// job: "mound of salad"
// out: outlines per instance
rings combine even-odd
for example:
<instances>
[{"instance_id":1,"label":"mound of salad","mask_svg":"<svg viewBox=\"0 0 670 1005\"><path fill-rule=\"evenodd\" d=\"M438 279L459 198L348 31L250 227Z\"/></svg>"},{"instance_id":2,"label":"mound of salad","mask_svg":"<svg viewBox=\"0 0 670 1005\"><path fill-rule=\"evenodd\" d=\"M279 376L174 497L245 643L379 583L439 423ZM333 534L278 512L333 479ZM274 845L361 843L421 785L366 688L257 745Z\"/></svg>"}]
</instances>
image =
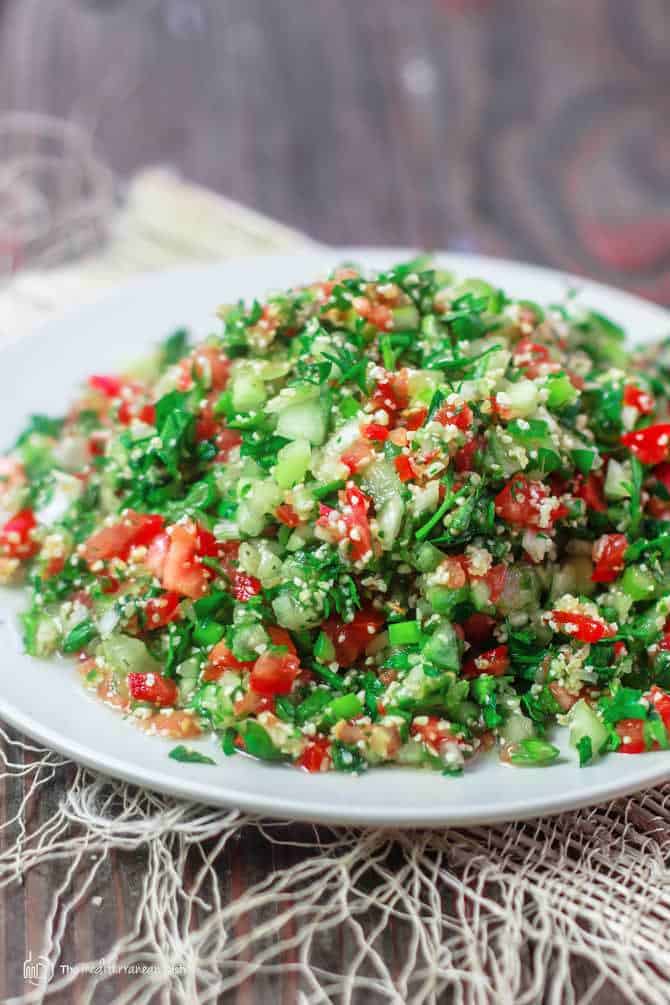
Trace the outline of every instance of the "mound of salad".
<instances>
[{"instance_id":1,"label":"mound of salad","mask_svg":"<svg viewBox=\"0 0 670 1005\"><path fill-rule=\"evenodd\" d=\"M550 765L560 754L549 738L554 723L566 727L583 765L609 751L637 753L670 745L670 350L662 346L636 363L617 324L571 297L549 307L514 299L480 279L461 281L422 259L371 276L345 266L326 279L254 302L221 307L222 331L194 347L181 329L128 372L92 375L63 419L34 415L12 451L0 460L0 579L27 583L32 601L22 621L27 652L37 657L72 656L87 687L151 732L181 741L171 754L181 760L210 761L184 741L209 733L224 751L295 764L308 771L360 771L386 762L458 773L471 757L493 747L512 765Z\"/></svg>"}]
</instances>

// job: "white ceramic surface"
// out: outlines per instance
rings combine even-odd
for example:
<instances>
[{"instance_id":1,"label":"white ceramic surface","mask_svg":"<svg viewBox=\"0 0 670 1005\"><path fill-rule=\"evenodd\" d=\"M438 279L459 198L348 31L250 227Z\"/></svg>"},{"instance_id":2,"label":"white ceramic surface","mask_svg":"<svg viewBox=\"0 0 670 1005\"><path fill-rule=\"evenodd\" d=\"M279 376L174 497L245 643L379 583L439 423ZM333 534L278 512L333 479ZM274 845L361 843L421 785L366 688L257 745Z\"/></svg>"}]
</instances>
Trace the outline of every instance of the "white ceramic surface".
<instances>
[{"instance_id":1,"label":"white ceramic surface","mask_svg":"<svg viewBox=\"0 0 670 1005\"><path fill-rule=\"evenodd\" d=\"M0 716L29 736L107 774L182 797L282 817L339 823L409 827L428 825L472 825L531 817L586 805L637 790L670 777L670 751L634 756L613 755L581 770L572 751L564 746L562 760L548 769L522 769L505 766L492 757L479 759L459 778L394 768L373 770L361 777L337 774L309 775L287 767L261 764L239 754L227 759L210 739L194 744L216 758L217 766L183 764L167 758L173 742L151 737L85 693L70 663L35 661L22 653L14 617L24 601L20 591L0 590ZM129 283L107 299L46 325L40 334L8 346L0 352L0 447L10 446L31 411L61 413L80 380L92 372L111 372L184 323L200 337L219 327L213 313L219 304L318 278L344 258L382 267L411 256L409 250L348 250L254 259L152 275ZM607 287L525 265L485 258L447 254L436 257L463 277L480 275L516 295L542 302L559 300L570 286L580 288L582 301L607 313L627 327L633 341L648 341L670 332L670 315L659 307Z\"/></svg>"}]
</instances>

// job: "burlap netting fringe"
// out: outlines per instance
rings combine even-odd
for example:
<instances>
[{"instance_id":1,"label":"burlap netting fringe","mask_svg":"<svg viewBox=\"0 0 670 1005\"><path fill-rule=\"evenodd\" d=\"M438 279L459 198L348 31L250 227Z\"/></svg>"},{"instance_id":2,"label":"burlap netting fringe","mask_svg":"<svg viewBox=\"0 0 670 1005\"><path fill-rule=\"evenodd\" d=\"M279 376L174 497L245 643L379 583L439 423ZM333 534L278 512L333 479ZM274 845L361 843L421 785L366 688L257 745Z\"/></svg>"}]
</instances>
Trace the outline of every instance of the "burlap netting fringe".
<instances>
[{"instance_id":1,"label":"burlap netting fringe","mask_svg":"<svg viewBox=\"0 0 670 1005\"><path fill-rule=\"evenodd\" d=\"M23 799L1 828L0 884L20 883L34 870L57 865L60 884L52 891L42 946L33 950L49 959L56 976L48 986L30 988L17 1002L63 1001L66 987L83 1002L103 1000L102 990L118 969L129 968L134 976L116 1002L145 1003L162 1000L189 1005L216 1001L254 975L280 974L292 985L296 1002L472 1003L569 1005L618 1000L666 1005L670 997L670 785L602 807L524 823L478 829L410 832L329 828L270 822L239 813L186 804L103 778L0 730L3 780L22 780ZM134 928L106 950L103 960L78 960L79 972L60 970L63 934L80 902L105 893L104 872L111 856L141 855L145 868ZM291 865L269 872L237 898L224 897L221 876L231 843L292 846ZM45 817L35 807L58 773L69 773L65 796ZM334 943L348 948L333 955ZM390 927L394 952L388 952Z\"/></svg>"}]
</instances>

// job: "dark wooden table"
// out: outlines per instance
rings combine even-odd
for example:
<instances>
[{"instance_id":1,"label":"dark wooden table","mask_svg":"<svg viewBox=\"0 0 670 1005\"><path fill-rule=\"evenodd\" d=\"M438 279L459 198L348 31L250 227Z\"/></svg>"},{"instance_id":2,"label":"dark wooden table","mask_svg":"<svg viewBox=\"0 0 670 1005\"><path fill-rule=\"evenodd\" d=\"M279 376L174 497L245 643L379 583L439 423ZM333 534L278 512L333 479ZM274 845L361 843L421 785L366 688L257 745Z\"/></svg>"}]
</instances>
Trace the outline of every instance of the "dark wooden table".
<instances>
[{"instance_id":1,"label":"dark wooden table","mask_svg":"<svg viewBox=\"0 0 670 1005\"><path fill-rule=\"evenodd\" d=\"M670 304L670 18L665 0L252 0L0 0L0 110L24 109L71 117L92 129L102 155L123 175L149 163L168 162L190 177L330 243L403 244L476 250L536 261L597 277ZM30 931L38 930L54 877L44 876L1 895L0 995L24 992L21 966ZM142 855L118 857L107 879L105 906L91 931L91 913L84 911L68 937L102 950L131 917L143 867ZM260 875L269 862L267 846L250 842L232 866L243 884ZM265 983L256 987L256 1001L293 1003L287 988ZM53 803L68 783L64 774L47 797ZM275 865L289 851L274 848ZM7 807L18 793L5 793Z\"/></svg>"}]
</instances>

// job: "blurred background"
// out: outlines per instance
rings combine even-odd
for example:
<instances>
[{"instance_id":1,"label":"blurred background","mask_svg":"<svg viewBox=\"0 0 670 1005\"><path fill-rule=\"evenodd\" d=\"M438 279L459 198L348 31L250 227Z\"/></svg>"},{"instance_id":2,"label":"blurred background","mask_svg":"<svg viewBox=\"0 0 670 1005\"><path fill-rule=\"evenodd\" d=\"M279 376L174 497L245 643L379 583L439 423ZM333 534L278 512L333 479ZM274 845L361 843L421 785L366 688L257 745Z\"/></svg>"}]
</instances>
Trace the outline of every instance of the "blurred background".
<instances>
[{"instance_id":1,"label":"blurred background","mask_svg":"<svg viewBox=\"0 0 670 1005\"><path fill-rule=\"evenodd\" d=\"M670 19L666 0L201 0L0 0L0 113L0 160L0 240L6 269L15 267L29 244L22 233L36 227L45 202L90 197L98 214L123 192L122 182L147 165L167 164L191 179L330 244L394 244L474 250L539 262L604 279L663 302L670 302ZM35 115L63 118L77 128L70 136ZM68 182L63 189L62 160L70 162Z\"/></svg>"}]
</instances>

